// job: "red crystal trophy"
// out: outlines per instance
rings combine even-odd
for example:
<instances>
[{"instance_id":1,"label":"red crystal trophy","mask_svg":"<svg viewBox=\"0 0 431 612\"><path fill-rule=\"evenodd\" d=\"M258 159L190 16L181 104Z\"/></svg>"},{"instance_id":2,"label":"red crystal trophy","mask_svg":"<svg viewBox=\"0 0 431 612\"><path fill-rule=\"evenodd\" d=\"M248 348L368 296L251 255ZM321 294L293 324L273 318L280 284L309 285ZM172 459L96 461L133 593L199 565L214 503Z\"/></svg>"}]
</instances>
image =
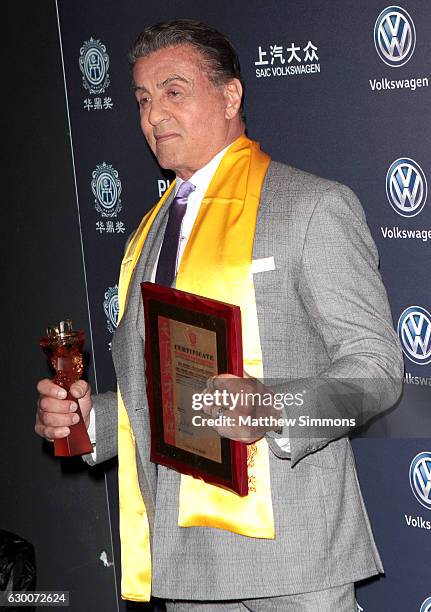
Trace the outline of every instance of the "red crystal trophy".
<instances>
[{"instance_id":1,"label":"red crystal trophy","mask_svg":"<svg viewBox=\"0 0 431 612\"><path fill-rule=\"evenodd\" d=\"M67 399L78 402L69 392L70 386L81 377L83 370L82 350L84 342L84 332L73 330L73 325L71 320L60 321L58 326L49 327L45 336L40 339L40 346L48 357L51 365L56 372L53 382L67 391ZM67 437L54 440L54 455L66 457L85 454L94 451L88 435L79 405L76 411L80 418L79 422L69 427L70 433Z\"/></svg>"}]
</instances>

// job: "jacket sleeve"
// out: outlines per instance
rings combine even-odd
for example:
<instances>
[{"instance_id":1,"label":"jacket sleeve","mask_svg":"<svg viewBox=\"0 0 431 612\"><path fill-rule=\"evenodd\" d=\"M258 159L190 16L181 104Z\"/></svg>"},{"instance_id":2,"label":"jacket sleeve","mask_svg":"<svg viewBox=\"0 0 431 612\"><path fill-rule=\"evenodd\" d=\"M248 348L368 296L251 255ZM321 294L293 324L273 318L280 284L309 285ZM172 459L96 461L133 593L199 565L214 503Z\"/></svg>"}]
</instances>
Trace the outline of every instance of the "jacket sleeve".
<instances>
[{"instance_id":1,"label":"jacket sleeve","mask_svg":"<svg viewBox=\"0 0 431 612\"><path fill-rule=\"evenodd\" d=\"M402 389L403 364L401 348L393 327L387 296L378 268L378 254L369 230L362 207L353 192L343 185L332 183L317 201L309 220L304 242L299 275L298 290L303 305L324 345L330 361L330 365L315 378L292 381L275 390L303 394L304 402L299 413L297 407L285 408L284 419L302 414L316 420L316 425L301 427L285 427L279 438L290 438L290 455L277 444L273 435L267 438L271 448L279 458L291 458L293 467L303 457L324 447L332 440L348 434L355 427L393 406L399 397ZM322 427L318 424L322 418L345 419L346 424L336 427Z\"/></svg>"},{"instance_id":2,"label":"jacket sleeve","mask_svg":"<svg viewBox=\"0 0 431 612\"><path fill-rule=\"evenodd\" d=\"M95 465L112 458L116 456L118 451L118 437L117 430L118 416L117 393L111 391L101 394L93 395L93 408L95 412L96 438L95 453L84 455L83 458L89 465Z\"/></svg>"}]
</instances>

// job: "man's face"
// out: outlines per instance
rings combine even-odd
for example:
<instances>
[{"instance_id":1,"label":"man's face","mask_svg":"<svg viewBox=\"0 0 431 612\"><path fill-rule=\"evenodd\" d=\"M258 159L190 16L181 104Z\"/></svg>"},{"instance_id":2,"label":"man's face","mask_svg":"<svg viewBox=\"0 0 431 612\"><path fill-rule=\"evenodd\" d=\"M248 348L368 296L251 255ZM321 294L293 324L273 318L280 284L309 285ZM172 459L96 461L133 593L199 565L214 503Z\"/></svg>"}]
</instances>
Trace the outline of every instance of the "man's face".
<instances>
[{"instance_id":1,"label":"man's face","mask_svg":"<svg viewBox=\"0 0 431 612\"><path fill-rule=\"evenodd\" d=\"M136 98L139 103L141 128L150 147L162 168L170 169L186 181L197 170L210 161L214 155L228 145L243 132L243 127L238 115L238 110L242 92L240 83L235 79L228 85L221 87L214 87L203 68L201 54L192 45L184 44L159 50L146 57L139 58L134 65L133 74Z\"/></svg>"}]
</instances>

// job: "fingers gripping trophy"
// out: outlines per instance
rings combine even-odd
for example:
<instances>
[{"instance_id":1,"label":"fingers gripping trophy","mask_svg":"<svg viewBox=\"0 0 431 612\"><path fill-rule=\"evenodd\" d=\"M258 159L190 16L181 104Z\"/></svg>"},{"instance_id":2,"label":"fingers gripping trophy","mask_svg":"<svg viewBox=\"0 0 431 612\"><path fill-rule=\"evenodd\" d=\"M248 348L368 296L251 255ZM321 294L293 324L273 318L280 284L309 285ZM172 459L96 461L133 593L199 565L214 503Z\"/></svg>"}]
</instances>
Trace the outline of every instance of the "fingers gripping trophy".
<instances>
[{"instance_id":1,"label":"fingers gripping trophy","mask_svg":"<svg viewBox=\"0 0 431 612\"><path fill-rule=\"evenodd\" d=\"M40 340L40 345L49 360L50 364L56 373L53 382L67 391L66 399L76 402L76 398L71 395L69 390L72 384L81 378L83 371L83 357L82 352L84 341L84 332L73 329L72 321L68 319L60 322L57 326L48 327L45 335ZM78 423L70 426L70 432L68 437L54 439L54 456L68 457L92 452L93 448L89 438L83 416L78 404L76 413L79 417Z\"/></svg>"}]
</instances>

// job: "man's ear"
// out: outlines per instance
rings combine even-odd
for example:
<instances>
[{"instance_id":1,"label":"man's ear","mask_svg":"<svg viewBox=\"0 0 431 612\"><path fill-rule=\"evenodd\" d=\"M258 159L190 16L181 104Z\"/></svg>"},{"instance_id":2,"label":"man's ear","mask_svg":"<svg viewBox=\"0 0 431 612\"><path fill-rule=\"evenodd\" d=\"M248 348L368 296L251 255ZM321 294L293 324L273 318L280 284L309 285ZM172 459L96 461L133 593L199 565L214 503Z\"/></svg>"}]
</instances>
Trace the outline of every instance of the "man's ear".
<instances>
[{"instance_id":1,"label":"man's ear","mask_svg":"<svg viewBox=\"0 0 431 612\"><path fill-rule=\"evenodd\" d=\"M228 82L224 87L224 95L226 103L225 110L225 117L228 119L233 119L239 112L241 104L243 89L241 82L235 78Z\"/></svg>"}]
</instances>

